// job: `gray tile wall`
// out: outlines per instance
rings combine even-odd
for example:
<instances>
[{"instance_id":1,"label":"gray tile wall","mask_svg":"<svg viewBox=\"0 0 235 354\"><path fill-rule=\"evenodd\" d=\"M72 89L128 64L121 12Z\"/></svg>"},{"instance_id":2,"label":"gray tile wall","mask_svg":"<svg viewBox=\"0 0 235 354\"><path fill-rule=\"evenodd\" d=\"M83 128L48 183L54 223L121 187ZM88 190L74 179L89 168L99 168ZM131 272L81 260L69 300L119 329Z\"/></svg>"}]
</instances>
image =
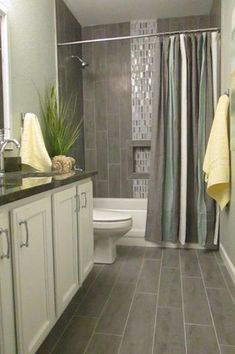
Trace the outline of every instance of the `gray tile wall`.
<instances>
[{"instance_id":1,"label":"gray tile wall","mask_svg":"<svg viewBox=\"0 0 235 354\"><path fill-rule=\"evenodd\" d=\"M221 27L221 0L213 0L213 2L210 15L210 22L212 27Z\"/></svg>"},{"instance_id":2,"label":"gray tile wall","mask_svg":"<svg viewBox=\"0 0 235 354\"><path fill-rule=\"evenodd\" d=\"M133 146L133 139L137 139L133 134L133 107L134 103L132 91L133 85L133 54L133 41L118 41L87 44L83 44L82 53L84 59L89 62L89 66L83 73L84 114L85 136L85 153L86 169L98 169L98 175L94 182L94 196L99 197L122 197L127 198L134 197L141 198L146 197L148 190L148 174L145 169L141 172L143 161L139 158L143 151L137 149L146 146L141 144ZM211 26L211 19L214 13L218 17L218 0L214 0L211 16L192 16L179 18L161 19L157 20L157 32L191 29L206 28ZM86 27L82 29L82 39L89 39L130 35L130 23L115 24ZM146 149L148 156L151 150ZM139 30L147 30L147 27ZM148 21L138 21L143 23Z\"/></svg>"},{"instance_id":3,"label":"gray tile wall","mask_svg":"<svg viewBox=\"0 0 235 354\"><path fill-rule=\"evenodd\" d=\"M179 30L189 30L203 28L207 28L211 26L210 21L210 16L204 15L200 15L202 16L195 16L179 17L163 19L159 19L157 20L157 24L158 32L178 31Z\"/></svg>"},{"instance_id":4,"label":"gray tile wall","mask_svg":"<svg viewBox=\"0 0 235 354\"><path fill-rule=\"evenodd\" d=\"M89 62L89 66L83 73L84 110L85 140L85 157L87 169L98 169L98 174L95 180L95 186L94 195L97 197L132 197L132 182L128 177L128 150L132 132L131 129L131 86L130 41L118 41L116 42L111 42L88 44L83 44L83 58ZM84 27L82 31L82 39L87 39L130 35L130 23L120 23L116 24Z\"/></svg>"},{"instance_id":5,"label":"gray tile wall","mask_svg":"<svg viewBox=\"0 0 235 354\"><path fill-rule=\"evenodd\" d=\"M58 47L58 69L59 91L59 96L61 100L65 102L72 96L78 98L75 107L75 114L74 116L75 122L79 122L83 116L83 95L82 70L77 60L69 58L74 55L82 56L81 46L68 46L64 47ZM56 13L57 35L57 42L64 42L73 41L81 39L81 26L62 0L56 0ZM77 162L81 168L84 168L84 134L82 130L80 137L71 150L70 155L75 157Z\"/></svg>"}]
</instances>

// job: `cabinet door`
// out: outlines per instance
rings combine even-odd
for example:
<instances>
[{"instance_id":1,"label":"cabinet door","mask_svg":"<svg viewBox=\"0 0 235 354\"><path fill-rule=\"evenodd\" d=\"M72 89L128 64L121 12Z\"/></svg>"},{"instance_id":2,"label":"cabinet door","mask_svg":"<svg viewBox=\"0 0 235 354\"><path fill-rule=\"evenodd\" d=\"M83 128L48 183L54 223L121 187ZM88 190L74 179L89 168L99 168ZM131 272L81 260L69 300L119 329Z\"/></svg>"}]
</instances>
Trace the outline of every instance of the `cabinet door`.
<instances>
[{"instance_id":1,"label":"cabinet door","mask_svg":"<svg viewBox=\"0 0 235 354\"><path fill-rule=\"evenodd\" d=\"M78 289L79 286L78 281L78 257L77 234L77 221L76 198L76 186L57 193L53 197L53 223L54 237L55 273L56 295L56 302L57 316L59 316L68 304Z\"/></svg>"},{"instance_id":2,"label":"cabinet door","mask_svg":"<svg viewBox=\"0 0 235 354\"><path fill-rule=\"evenodd\" d=\"M52 233L51 212L51 203L49 198L43 198L38 201L26 205L13 210L12 214L13 234L13 249L15 294L16 310L16 325L17 333L18 353L23 354L31 354L35 353L41 343L49 332L53 325L55 320L54 288L53 267Z\"/></svg>"},{"instance_id":3,"label":"cabinet door","mask_svg":"<svg viewBox=\"0 0 235 354\"><path fill-rule=\"evenodd\" d=\"M0 354L15 354L16 352L15 328L14 319L13 287L12 280L11 248L10 235L9 222L8 217L9 219L8 213L1 213L0 216Z\"/></svg>"},{"instance_id":4,"label":"cabinet door","mask_svg":"<svg viewBox=\"0 0 235 354\"><path fill-rule=\"evenodd\" d=\"M87 182L81 183L78 187L78 211L78 224L79 254L79 270L80 282L82 283L85 279L91 270L93 266L94 260L94 245L93 222L93 205L92 184L92 180Z\"/></svg>"}]
</instances>

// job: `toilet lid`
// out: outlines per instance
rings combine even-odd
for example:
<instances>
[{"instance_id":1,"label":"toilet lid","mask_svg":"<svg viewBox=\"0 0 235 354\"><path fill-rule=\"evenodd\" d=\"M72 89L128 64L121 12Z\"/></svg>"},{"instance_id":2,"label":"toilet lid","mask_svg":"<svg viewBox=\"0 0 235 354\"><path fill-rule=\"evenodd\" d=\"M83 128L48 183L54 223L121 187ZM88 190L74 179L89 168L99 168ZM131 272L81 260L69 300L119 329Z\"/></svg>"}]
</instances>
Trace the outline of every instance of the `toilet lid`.
<instances>
[{"instance_id":1,"label":"toilet lid","mask_svg":"<svg viewBox=\"0 0 235 354\"><path fill-rule=\"evenodd\" d=\"M113 222L124 221L132 219L132 216L121 212L108 210L106 209L94 209L93 212L93 221L100 222Z\"/></svg>"}]
</instances>

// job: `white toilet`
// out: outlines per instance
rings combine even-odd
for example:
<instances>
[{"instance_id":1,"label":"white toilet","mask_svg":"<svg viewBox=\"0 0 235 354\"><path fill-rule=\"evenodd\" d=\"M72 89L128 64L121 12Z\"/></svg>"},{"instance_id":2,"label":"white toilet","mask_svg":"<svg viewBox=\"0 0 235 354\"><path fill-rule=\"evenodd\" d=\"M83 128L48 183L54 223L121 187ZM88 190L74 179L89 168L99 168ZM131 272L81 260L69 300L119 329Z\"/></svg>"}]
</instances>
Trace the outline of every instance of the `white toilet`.
<instances>
[{"instance_id":1,"label":"white toilet","mask_svg":"<svg viewBox=\"0 0 235 354\"><path fill-rule=\"evenodd\" d=\"M94 263L103 263L110 264L114 262L116 257L116 245L117 241L129 231L132 227L132 216L126 214L121 212L108 210L106 209L95 208L93 211L94 242Z\"/></svg>"}]
</instances>

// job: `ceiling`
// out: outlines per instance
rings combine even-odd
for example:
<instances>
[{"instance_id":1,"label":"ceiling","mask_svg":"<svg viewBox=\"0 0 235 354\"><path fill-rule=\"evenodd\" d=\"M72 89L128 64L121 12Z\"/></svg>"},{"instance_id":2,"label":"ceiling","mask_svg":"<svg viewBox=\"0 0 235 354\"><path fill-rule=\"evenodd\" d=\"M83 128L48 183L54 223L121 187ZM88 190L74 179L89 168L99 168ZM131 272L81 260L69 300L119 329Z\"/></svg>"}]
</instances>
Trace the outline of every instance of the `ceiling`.
<instances>
[{"instance_id":1,"label":"ceiling","mask_svg":"<svg viewBox=\"0 0 235 354\"><path fill-rule=\"evenodd\" d=\"M196 15L209 14L212 3L213 0L65 0L65 2L82 26L84 26L123 22L138 19L163 18L170 17L174 17Z\"/></svg>"}]
</instances>

